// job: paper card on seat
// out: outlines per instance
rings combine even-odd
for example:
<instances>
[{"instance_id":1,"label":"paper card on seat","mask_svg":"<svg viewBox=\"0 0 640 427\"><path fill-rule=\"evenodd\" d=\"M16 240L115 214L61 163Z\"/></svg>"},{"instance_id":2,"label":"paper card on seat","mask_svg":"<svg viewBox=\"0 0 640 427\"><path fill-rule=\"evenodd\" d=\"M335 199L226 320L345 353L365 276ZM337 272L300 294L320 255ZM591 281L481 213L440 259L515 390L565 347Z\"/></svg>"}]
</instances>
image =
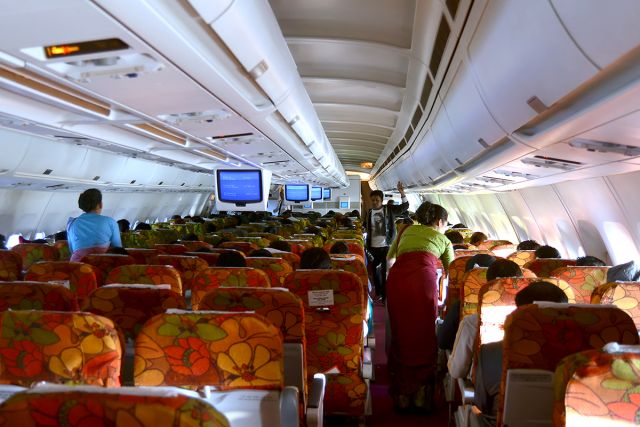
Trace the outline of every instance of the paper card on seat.
<instances>
[{"instance_id":1,"label":"paper card on seat","mask_svg":"<svg viewBox=\"0 0 640 427\"><path fill-rule=\"evenodd\" d=\"M20 386L10 385L0 385L0 403L3 402L13 395L19 392L26 390L26 388Z\"/></svg>"},{"instance_id":2,"label":"paper card on seat","mask_svg":"<svg viewBox=\"0 0 640 427\"><path fill-rule=\"evenodd\" d=\"M68 280L52 280L48 282L50 283L60 285L61 285L67 288L68 289L70 289L70 281Z\"/></svg>"},{"instance_id":3,"label":"paper card on seat","mask_svg":"<svg viewBox=\"0 0 640 427\"><path fill-rule=\"evenodd\" d=\"M321 307L334 305L334 297L333 290L312 290L308 291L308 303L310 307Z\"/></svg>"}]
</instances>

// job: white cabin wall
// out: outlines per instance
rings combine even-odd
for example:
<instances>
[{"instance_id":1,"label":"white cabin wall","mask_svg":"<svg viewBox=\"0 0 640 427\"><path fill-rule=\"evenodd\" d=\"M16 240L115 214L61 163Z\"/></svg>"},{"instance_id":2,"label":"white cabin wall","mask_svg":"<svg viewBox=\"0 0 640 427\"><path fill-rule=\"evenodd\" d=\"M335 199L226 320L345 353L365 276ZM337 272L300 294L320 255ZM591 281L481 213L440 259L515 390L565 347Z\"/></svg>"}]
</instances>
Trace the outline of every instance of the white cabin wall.
<instances>
[{"instance_id":1,"label":"white cabin wall","mask_svg":"<svg viewBox=\"0 0 640 427\"><path fill-rule=\"evenodd\" d=\"M510 192L472 195L454 195L450 194L428 195L427 199L441 204L450 211L450 222L461 221L472 229L485 232L492 238L504 238L515 242L530 239L556 247L564 257L573 258L587 254L601 258L610 264L618 264L634 259L639 261L640 221L640 194L637 187L640 182L640 171L626 174L565 182L553 185L528 188Z\"/></svg>"}]
</instances>

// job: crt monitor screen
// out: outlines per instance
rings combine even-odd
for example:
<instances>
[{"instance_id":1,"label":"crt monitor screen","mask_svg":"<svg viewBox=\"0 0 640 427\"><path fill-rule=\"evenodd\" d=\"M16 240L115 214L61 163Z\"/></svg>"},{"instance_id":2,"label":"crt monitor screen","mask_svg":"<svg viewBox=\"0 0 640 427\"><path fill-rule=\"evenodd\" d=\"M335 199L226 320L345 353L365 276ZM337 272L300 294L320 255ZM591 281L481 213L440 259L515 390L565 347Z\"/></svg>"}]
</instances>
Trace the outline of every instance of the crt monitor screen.
<instances>
[{"instance_id":1,"label":"crt monitor screen","mask_svg":"<svg viewBox=\"0 0 640 427\"><path fill-rule=\"evenodd\" d=\"M324 201L325 200L328 200L332 198L331 188L323 188L323 192L322 192Z\"/></svg>"},{"instance_id":2,"label":"crt monitor screen","mask_svg":"<svg viewBox=\"0 0 640 427\"><path fill-rule=\"evenodd\" d=\"M339 208L342 209L348 209L349 207L349 202L345 201L340 201Z\"/></svg>"},{"instance_id":3,"label":"crt monitor screen","mask_svg":"<svg viewBox=\"0 0 640 427\"><path fill-rule=\"evenodd\" d=\"M309 200L309 186L305 184L287 184L285 187L285 200L292 202L300 202Z\"/></svg>"},{"instance_id":4,"label":"crt monitor screen","mask_svg":"<svg viewBox=\"0 0 640 427\"><path fill-rule=\"evenodd\" d=\"M322 187L318 187L314 186L311 189L311 197L310 197L312 201L320 200L323 198L322 195Z\"/></svg>"},{"instance_id":5,"label":"crt monitor screen","mask_svg":"<svg viewBox=\"0 0 640 427\"><path fill-rule=\"evenodd\" d=\"M236 204L257 203L263 201L262 184L262 174L260 170L217 170L217 183L218 197L221 202L236 203Z\"/></svg>"}]
</instances>

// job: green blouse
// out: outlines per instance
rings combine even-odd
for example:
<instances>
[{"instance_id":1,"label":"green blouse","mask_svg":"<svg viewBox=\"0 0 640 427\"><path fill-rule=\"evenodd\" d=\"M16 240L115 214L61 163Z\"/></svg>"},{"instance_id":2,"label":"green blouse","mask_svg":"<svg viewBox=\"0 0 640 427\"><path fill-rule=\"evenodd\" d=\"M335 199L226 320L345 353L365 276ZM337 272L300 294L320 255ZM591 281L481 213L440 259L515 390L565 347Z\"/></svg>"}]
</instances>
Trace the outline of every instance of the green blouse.
<instances>
[{"instance_id":1,"label":"green blouse","mask_svg":"<svg viewBox=\"0 0 640 427\"><path fill-rule=\"evenodd\" d=\"M397 237L393 242L388 253L388 258L395 258L405 253L419 251L426 251L441 259L444 268L447 269L449 265L454 258L454 252L452 244L448 238L443 234L430 227L422 225L410 225L400 236L400 243Z\"/></svg>"}]
</instances>

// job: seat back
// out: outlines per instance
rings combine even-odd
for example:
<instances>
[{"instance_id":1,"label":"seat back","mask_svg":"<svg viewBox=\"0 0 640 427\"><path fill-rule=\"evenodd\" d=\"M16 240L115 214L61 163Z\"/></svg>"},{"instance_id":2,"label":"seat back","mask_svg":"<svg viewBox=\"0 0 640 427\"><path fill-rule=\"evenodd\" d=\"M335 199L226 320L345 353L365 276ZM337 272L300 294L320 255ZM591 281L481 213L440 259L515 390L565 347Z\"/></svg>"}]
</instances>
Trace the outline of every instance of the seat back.
<instances>
[{"instance_id":1,"label":"seat back","mask_svg":"<svg viewBox=\"0 0 640 427\"><path fill-rule=\"evenodd\" d=\"M188 252L194 252L200 249L206 249L210 250L214 247L210 244L206 242L202 241L181 241L181 244L185 246L186 247Z\"/></svg>"},{"instance_id":2,"label":"seat back","mask_svg":"<svg viewBox=\"0 0 640 427\"><path fill-rule=\"evenodd\" d=\"M0 426L6 427L13 426L29 427L52 426L125 426L148 427L226 427L230 425L227 419L207 401L181 390L167 387L149 388L120 387L111 389L86 386L65 386L45 385L14 395L0 405Z\"/></svg>"},{"instance_id":3,"label":"seat back","mask_svg":"<svg viewBox=\"0 0 640 427\"><path fill-rule=\"evenodd\" d=\"M246 255L247 255L253 251L259 249L258 245L252 242L240 241L227 241L229 242L224 242L219 245L220 248L230 249L234 249L240 251Z\"/></svg>"},{"instance_id":4,"label":"seat back","mask_svg":"<svg viewBox=\"0 0 640 427\"><path fill-rule=\"evenodd\" d=\"M347 257L336 255L331 255L331 260L332 268L351 272L358 276L362 284L365 295L368 290L368 275L367 268L364 263L359 257L352 255Z\"/></svg>"},{"instance_id":5,"label":"seat back","mask_svg":"<svg viewBox=\"0 0 640 427\"><path fill-rule=\"evenodd\" d=\"M144 265L134 264L132 265L125 265L117 267L110 271L105 281L106 284L154 284L152 285L168 284L175 293L182 294L182 284L180 276L178 272L174 267L162 265Z\"/></svg>"},{"instance_id":6,"label":"seat back","mask_svg":"<svg viewBox=\"0 0 640 427\"><path fill-rule=\"evenodd\" d=\"M576 302L589 304L591 300L591 296L595 288L606 283L606 278L607 272L610 267L575 266L568 266L555 269L549 275L565 281L573 288L577 298Z\"/></svg>"},{"instance_id":7,"label":"seat back","mask_svg":"<svg viewBox=\"0 0 640 427\"><path fill-rule=\"evenodd\" d=\"M148 264L152 263L154 258L161 253L158 249L136 248L132 248L128 247L126 248L128 255L134 258L136 264Z\"/></svg>"},{"instance_id":8,"label":"seat back","mask_svg":"<svg viewBox=\"0 0 640 427\"><path fill-rule=\"evenodd\" d=\"M507 240L502 240L488 239L479 244L478 247L479 250L489 250L491 251L494 247L510 245L514 244Z\"/></svg>"},{"instance_id":9,"label":"seat back","mask_svg":"<svg viewBox=\"0 0 640 427\"><path fill-rule=\"evenodd\" d=\"M188 249L185 245L181 244L154 244L154 248L164 254L173 255L180 255L188 251Z\"/></svg>"},{"instance_id":10,"label":"seat back","mask_svg":"<svg viewBox=\"0 0 640 427\"><path fill-rule=\"evenodd\" d=\"M88 264L79 262L63 261L42 261L31 265L24 277L26 281L36 281L40 282L57 281L68 281L70 290L75 294L79 302L88 296L90 292L97 288L97 280L92 266Z\"/></svg>"},{"instance_id":11,"label":"seat back","mask_svg":"<svg viewBox=\"0 0 640 427\"><path fill-rule=\"evenodd\" d=\"M57 240L53 245L58 251L58 260L65 261L66 261L70 260L71 254L71 252L67 240Z\"/></svg>"},{"instance_id":12,"label":"seat back","mask_svg":"<svg viewBox=\"0 0 640 427\"><path fill-rule=\"evenodd\" d=\"M640 330L640 282L611 282L599 286L595 289L591 297L591 304L612 304L624 311L632 318L638 330Z\"/></svg>"},{"instance_id":13,"label":"seat back","mask_svg":"<svg viewBox=\"0 0 640 427\"><path fill-rule=\"evenodd\" d=\"M168 309L185 309L184 299L174 291L157 285L117 285L107 285L99 288L92 292L84 303L82 310L96 314L111 319L124 334L125 338L135 338L146 321L157 314L163 313Z\"/></svg>"},{"instance_id":14,"label":"seat back","mask_svg":"<svg viewBox=\"0 0 640 427\"><path fill-rule=\"evenodd\" d=\"M275 257L282 258L290 264L293 269L294 270L295 270L299 267L300 263L300 256L292 252L286 252L282 251L284 252L272 252L272 256Z\"/></svg>"},{"instance_id":15,"label":"seat back","mask_svg":"<svg viewBox=\"0 0 640 427\"><path fill-rule=\"evenodd\" d=\"M486 279L487 267L476 267L466 273L463 280L461 305L461 317L476 313L478 310L478 299L481 288L487 282Z\"/></svg>"},{"instance_id":16,"label":"seat back","mask_svg":"<svg viewBox=\"0 0 640 427\"><path fill-rule=\"evenodd\" d=\"M136 261L131 255L107 254L91 254L83 257L81 261L92 266L95 274L98 286L102 286L105 284L105 280L109 272L115 268L122 265L131 265L136 263Z\"/></svg>"},{"instance_id":17,"label":"seat back","mask_svg":"<svg viewBox=\"0 0 640 427\"><path fill-rule=\"evenodd\" d=\"M22 260L22 266L23 270L27 270L33 263L40 261L55 261L59 259L58 250L54 247L46 244L34 243L22 243L13 247L11 250L19 254Z\"/></svg>"},{"instance_id":18,"label":"seat back","mask_svg":"<svg viewBox=\"0 0 640 427\"><path fill-rule=\"evenodd\" d=\"M611 344L602 349L585 350L566 357L558 365L555 371L555 398L553 412L554 425L578 427L583 426L588 419L590 425L601 425L614 424L618 426L634 426L638 424L638 391L640 387L640 377L638 369L640 365L640 346L621 346Z\"/></svg>"},{"instance_id":19,"label":"seat back","mask_svg":"<svg viewBox=\"0 0 640 427\"><path fill-rule=\"evenodd\" d=\"M33 382L44 381L59 383L83 383L108 387L119 386L122 351L120 339L112 321L106 318L89 313L77 312L43 311L4 311L0 316L0 383L19 385L29 387Z\"/></svg>"},{"instance_id":20,"label":"seat back","mask_svg":"<svg viewBox=\"0 0 640 427\"><path fill-rule=\"evenodd\" d=\"M367 386L362 377L361 369L363 344L364 296L362 284L356 275L347 271L325 270L298 270L286 278L285 285L303 301L305 312L305 333L307 341L307 381L311 382L315 373L327 373L327 382L325 398L325 414L335 414L362 415L367 394Z\"/></svg>"},{"instance_id":21,"label":"seat back","mask_svg":"<svg viewBox=\"0 0 640 427\"><path fill-rule=\"evenodd\" d=\"M79 306L75 295L63 285L43 282L14 281L12 282L0 282L0 311L13 310L39 310L62 311L77 311Z\"/></svg>"},{"instance_id":22,"label":"seat back","mask_svg":"<svg viewBox=\"0 0 640 427\"><path fill-rule=\"evenodd\" d=\"M523 250L517 251L512 253L505 258L512 261L516 263L520 268L524 267L527 263L536 259L535 255L535 251L531 250Z\"/></svg>"},{"instance_id":23,"label":"seat back","mask_svg":"<svg viewBox=\"0 0 640 427\"><path fill-rule=\"evenodd\" d=\"M191 291L191 302L193 310L198 310L200 301L208 291L221 287L270 287L270 282L267 274L263 271L258 269L247 267L211 267L200 272L195 278Z\"/></svg>"},{"instance_id":24,"label":"seat back","mask_svg":"<svg viewBox=\"0 0 640 427\"><path fill-rule=\"evenodd\" d=\"M0 281L14 281L19 280L22 272L22 259L20 255L16 252L9 250L0 250Z\"/></svg>"},{"instance_id":25,"label":"seat back","mask_svg":"<svg viewBox=\"0 0 640 427\"><path fill-rule=\"evenodd\" d=\"M499 401L498 424L501 426L507 373L508 369L538 369L554 371L559 361L568 355L584 350L601 347L610 342L636 345L639 341L637 330L631 318L621 310L615 307L593 305L540 303L527 305L519 308L507 317L505 324L505 332L503 344L503 366Z\"/></svg>"},{"instance_id":26,"label":"seat back","mask_svg":"<svg viewBox=\"0 0 640 427\"><path fill-rule=\"evenodd\" d=\"M551 277L551 272L556 269L562 267L575 265L576 260L566 259L559 259L542 258L538 259L535 259L527 263L524 267L532 271L539 277Z\"/></svg>"},{"instance_id":27,"label":"seat back","mask_svg":"<svg viewBox=\"0 0 640 427\"><path fill-rule=\"evenodd\" d=\"M460 249L454 251L455 257L455 258L464 257L468 257L480 254L484 254L493 255L495 254L491 251L489 250L473 249Z\"/></svg>"},{"instance_id":28,"label":"seat back","mask_svg":"<svg viewBox=\"0 0 640 427\"><path fill-rule=\"evenodd\" d=\"M281 331L261 315L248 313L190 312L170 311L154 317L147 322L139 333L135 344L134 379L135 385L215 386L221 389L248 388L283 389L283 341Z\"/></svg>"},{"instance_id":29,"label":"seat back","mask_svg":"<svg viewBox=\"0 0 640 427\"><path fill-rule=\"evenodd\" d=\"M364 246L361 240L357 239L333 239L324 244L324 248L328 253L335 242L341 241L347 244L349 249L349 253L361 256L364 260L365 253L364 252Z\"/></svg>"},{"instance_id":30,"label":"seat back","mask_svg":"<svg viewBox=\"0 0 640 427\"><path fill-rule=\"evenodd\" d=\"M254 268L264 271L269 278L271 285L275 287L283 286L287 275L293 272L293 269L289 263L282 258L270 257L246 257L247 267Z\"/></svg>"},{"instance_id":31,"label":"seat back","mask_svg":"<svg viewBox=\"0 0 640 427\"><path fill-rule=\"evenodd\" d=\"M162 265L169 265L175 268L179 272L181 279L183 292L184 292L192 287L194 279L201 271L205 270L209 267L206 261L196 256L178 255L158 255L153 264Z\"/></svg>"}]
</instances>

